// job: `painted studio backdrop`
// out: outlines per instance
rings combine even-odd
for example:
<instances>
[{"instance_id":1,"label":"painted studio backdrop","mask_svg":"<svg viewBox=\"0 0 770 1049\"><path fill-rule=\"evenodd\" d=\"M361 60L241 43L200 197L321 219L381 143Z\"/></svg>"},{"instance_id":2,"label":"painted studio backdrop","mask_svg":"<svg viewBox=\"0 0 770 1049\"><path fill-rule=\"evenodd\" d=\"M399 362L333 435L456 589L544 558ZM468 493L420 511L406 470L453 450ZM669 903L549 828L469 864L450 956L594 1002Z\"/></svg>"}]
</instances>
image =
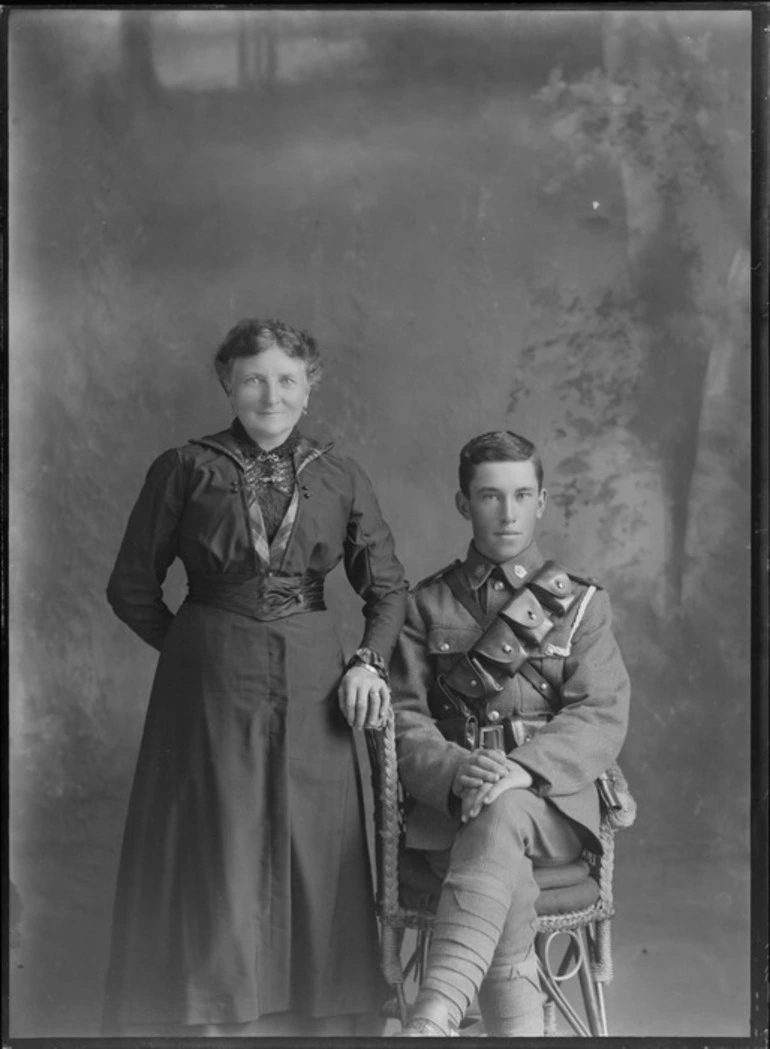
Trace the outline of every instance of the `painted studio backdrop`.
<instances>
[{"instance_id":1,"label":"painted studio backdrop","mask_svg":"<svg viewBox=\"0 0 770 1049\"><path fill-rule=\"evenodd\" d=\"M614 981L607 994L612 1035L740 1035L748 1032L749 602L749 149L750 15L745 12L248 12L11 11L10 20L10 339L11 1033L17 1036L96 1034L120 839L155 658L111 613L103 593L131 507L151 461L164 449L227 425L230 417L210 360L227 327L243 316L275 316L313 331L325 356L326 381L312 401L305 430L355 456L371 475L412 583L464 552L468 533L453 505L458 450L469 437L494 428L514 428L542 445L550 498L541 545L547 553L597 577L609 589L634 689L630 733L621 761L639 802L638 824L618 837ZM359 603L339 577L330 588L348 650L358 641ZM167 587L172 604L184 595L175 569Z\"/></svg>"}]
</instances>

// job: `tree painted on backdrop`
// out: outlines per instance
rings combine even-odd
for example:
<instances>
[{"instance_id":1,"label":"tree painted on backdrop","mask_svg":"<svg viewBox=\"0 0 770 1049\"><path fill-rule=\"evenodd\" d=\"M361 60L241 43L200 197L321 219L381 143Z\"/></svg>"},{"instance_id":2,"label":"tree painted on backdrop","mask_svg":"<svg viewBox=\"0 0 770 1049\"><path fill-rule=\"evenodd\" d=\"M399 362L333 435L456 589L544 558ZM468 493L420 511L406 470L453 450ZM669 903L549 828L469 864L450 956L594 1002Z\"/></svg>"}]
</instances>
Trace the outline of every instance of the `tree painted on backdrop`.
<instances>
[{"instance_id":1,"label":"tree painted on backdrop","mask_svg":"<svg viewBox=\"0 0 770 1049\"><path fill-rule=\"evenodd\" d=\"M665 510L663 571L664 585L649 598L666 621L708 588L714 558L724 565L725 547L747 525L748 419L748 81L737 85L715 57L711 32L694 33L665 13L638 17L608 11L603 18L604 67L568 84L557 68L537 95L551 144L543 153L542 192L556 195L597 165L607 166L620 181L628 247L625 265L606 286L586 296L548 279L534 291L535 327L543 335L523 349L521 373L511 393L511 410L544 379L554 388L564 413L555 430L558 478L552 494L569 523L580 505L602 505L597 535L606 551L618 549L617 569L633 582L635 562L633 541L649 524L639 512L639 500L658 489ZM602 451L608 434L626 450L613 458ZM716 520L713 509L715 489L730 494ZM740 584L743 561L738 553L732 578ZM629 467L637 472L636 492L629 489Z\"/></svg>"},{"instance_id":2,"label":"tree painted on backdrop","mask_svg":"<svg viewBox=\"0 0 770 1049\"><path fill-rule=\"evenodd\" d=\"M686 840L694 844L701 827L714 849L742 847L748 820L748 786L728 781L729 752L746 747L739 726L748 723L749 676L750 406L749 303L749 81L720 64L720 41L673 13L606 12L603 16L604 68L567 83L557 68L536 96L543 115L542 192L559 196L598 167L615 176L626 235L625 262L602 287L585 295L547 278L533 293L533 339L519 357L520 372L511 394L510 411L544 387L554 396L559 413L553 424L551 494L564 517L570 549L589 550L586 560L610 588L622 623L624 647L642 712L659 730L655 754L630 752L631 772L644 785L644 805L653 814L678 798L677 810L701 816L696 825L687 817ZM692 770L704 763L714 771L710 796L694 795ZM703 702L722 696L715 718L702 718ZM594 223L601 224L603 201L595 201Z\"/></svg>"}]
</instances>

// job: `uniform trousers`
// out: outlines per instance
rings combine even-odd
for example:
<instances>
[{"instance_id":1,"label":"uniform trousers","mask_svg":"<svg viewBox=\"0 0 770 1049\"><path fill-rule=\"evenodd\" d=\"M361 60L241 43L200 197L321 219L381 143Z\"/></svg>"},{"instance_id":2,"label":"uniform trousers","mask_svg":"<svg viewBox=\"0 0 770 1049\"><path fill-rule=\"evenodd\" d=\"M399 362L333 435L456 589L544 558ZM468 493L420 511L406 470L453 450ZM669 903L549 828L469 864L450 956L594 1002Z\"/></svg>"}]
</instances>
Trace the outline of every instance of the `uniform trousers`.
<instances>
[{"instance_id":1,"label":"uniform trousers","mask_svg":"<svg viewBox=\"0 0 770 1049\"><path fill-rule=\"evenodd\" d=\"M486 1031L489 1036L536 1035L544 1034L543 997L540 990L534 946L537 919L535 903L539 893L532 866L562 865L575 861L584 849L577 826L562 816L551 803L528 790L514 789L504 793L461 827L450 850L425 853L434 871L444 880L432 933L426 972L414 1011L419 1017L422 1004L440 995L451 1026L458 1027L474 997L478 998Z\"/></svg>"}]
</instances>

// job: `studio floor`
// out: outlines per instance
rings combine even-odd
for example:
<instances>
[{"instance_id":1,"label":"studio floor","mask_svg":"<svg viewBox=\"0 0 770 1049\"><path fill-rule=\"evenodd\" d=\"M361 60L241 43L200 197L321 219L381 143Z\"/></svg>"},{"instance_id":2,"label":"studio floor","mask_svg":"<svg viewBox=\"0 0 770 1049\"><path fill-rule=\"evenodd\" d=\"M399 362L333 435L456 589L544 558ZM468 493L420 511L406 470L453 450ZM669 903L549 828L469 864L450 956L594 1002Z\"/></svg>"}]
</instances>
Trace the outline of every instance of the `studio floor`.
<instances>
[{"instance_id":1,"label":"studio floor","mask_svg":"<svg viewBox=\"0 0 770 1049\"><path fill-rule=\"evenodd\" d=\"M749 901L750 881L748 857L687 859L632 849L631 829L626 847L619 837L615 885L617 915L613 925L614 979L607 992L610 1033L615 1036L747 1036L749 1019ZM12 827L11 877L18 894L13 893L10 993L10 1035L17 1037L97 1037L102 983L108 945L109 919L120 833L114 825L115 799L102 799L50 802L44 807L26 806L25 820Z\"/></svg>"}]
</instances>

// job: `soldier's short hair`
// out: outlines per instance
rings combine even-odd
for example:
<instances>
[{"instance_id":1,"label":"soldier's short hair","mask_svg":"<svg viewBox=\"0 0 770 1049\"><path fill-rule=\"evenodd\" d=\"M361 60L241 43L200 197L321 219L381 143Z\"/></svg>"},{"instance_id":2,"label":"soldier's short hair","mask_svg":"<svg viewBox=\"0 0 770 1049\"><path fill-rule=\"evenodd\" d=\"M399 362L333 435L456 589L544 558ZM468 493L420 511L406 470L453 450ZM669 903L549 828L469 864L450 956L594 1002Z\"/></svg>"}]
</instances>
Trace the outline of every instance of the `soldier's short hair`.
<instances>
[{"instance_id":1,"label":"soldier's short hair","mask_svg":"<svg viewBox=\"0 0 770 1049\"><path fill-rule=\"evenodd\" d=\"M226 392L230 393L230 382L233 364L236 358L253 356L271 348L279 348L290 357L304 361L310 387L316 386L320 382L322 369L319 352L315 339L307 332L278 320L247 318L239 322L229 330L215 354L214 365L218 379Z\"/></svg>"},{"instance_id":2,"label":"soldier's short hair","mask_svg":"<svg viewBox=\"0 0 770 1049\"><path fill-rule=\"evenodd\" d=\"M483 462L515 461L531 461L535 469L539 490L543 487L544 473L541 459L535 445L526 438L511 431L504 430L485 433L470 440L461 450L459 466L459 488L467 498L470 493L470 485L476 466Z\"/></svg>"}]
</instances>

